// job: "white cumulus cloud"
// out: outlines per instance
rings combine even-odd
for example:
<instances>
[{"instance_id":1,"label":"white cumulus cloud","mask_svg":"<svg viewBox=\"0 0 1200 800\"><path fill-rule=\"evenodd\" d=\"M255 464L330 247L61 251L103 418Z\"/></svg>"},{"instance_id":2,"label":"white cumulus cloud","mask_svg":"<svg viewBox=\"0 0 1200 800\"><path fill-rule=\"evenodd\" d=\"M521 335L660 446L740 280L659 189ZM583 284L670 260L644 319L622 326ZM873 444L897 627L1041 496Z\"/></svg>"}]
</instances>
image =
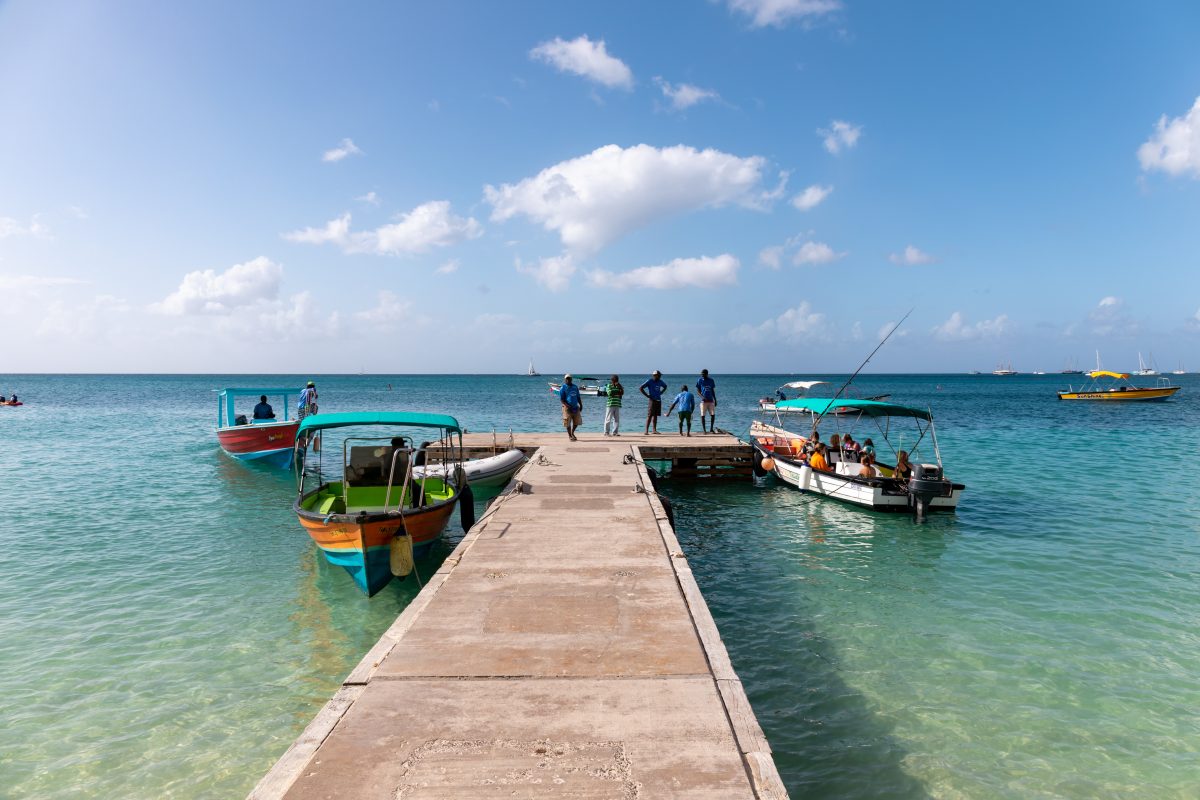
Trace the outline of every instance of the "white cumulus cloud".
<instances>
[{"instance_id":1,"label":"white cumulus cloud","mask_svg":"<svg viewBox=\"0 0 1200 800\"><path fill-rule=\"evenodd\" d=\"M1189 174L1193 177L1200 178L1200 96L1185 115L1168 120L1165 114L1159 119L1154 134L1139 147L1137 155L1144 171L1160 170L1174 176Z\"/></svg>"},{"instance_id":2,"label":"white cumulus cloud","mask_svg":"<svg viewBox=\"0 0 1200 800\"><path fill-rule=\"evenodd\" d=\"M1007 315L1002 314L990 320L983 320L972 324L968 323L961 312L955 310L943 324L933 327L932 332L935 338L944 341L965 341L997 337L1009 330L1010 324Z\"/></svg>"},{"instance_id":3,"label":"white cumulus cloud","mask_svg":"<svg viewBox=\"0 0 1200 800\"><path fill-rule=\"evenodd\" d=\"M798 266L810 264L821 264L830 263L845 256L845 252L835 252L829 245L822 242L806 241L800 245L792 259L793 264Z\"/></svg>"},{"instance_id":4,"label":"white cumulus cloud","mask_svg":"<svg viewBox=\"0 0 1200 800\"><path fill-rule=\"evenodd\" d=\"M674 289L686 287L713 288L725 285L736 284L740 264L737 258L727 253L716 257L679 258L662 265L642 267L621 273L615 273L603 270L592 271L589 275L589 282L594 286L616 289L645 288L652 289Z\"/></svg>"},{"instance_id":5,"label":"white cumulus cloud","mask_svg":"<svg viewBox=\"0 0 1200 800\"><path fill-rule=\"evenodd\" d=\"M844 149L849 149L855 147L862 133L862 126L852 124L844 121L835 120L828 129L817 129L817 134L822 137L825 149L832 154L837 155Z\"/></svg>"},{"instance_id":6,"label":"white cumulus cloud","mask_svg":"<svg viewBox=\"0 0 1200 800\"><path fill-rule=\"evenodd\" d=\"M559 70L583 77L610 88L633 89L633 74L629 67L619 59L608 54L605 42L601 40L593 42L585 34L569 42L559 38L539 44L530 51L530 57L549 64Z\"/></svg>"},{"instance_id":7,"label":"white cumulus cloud","mask_svg":"<svg viewBox=\"0 0 1200 800\"><path fill-rule=\"evenodd\" d=\"M781 27L794 20L803 20L822 16L840 9L842 4L837 0L727 0L729 7L733 10L749 16L753 27Z\"/></svg>"},{"instance_id":8,"label":"white cumulus cloud","mask_svg":"<svg viewBox=\"0 0 1200 800\"><path fill-rule=\"evenodd\" d=\"M518 258L516 262L516 270L520 273L532 276L538 283L553 292L562 292L569 286L570 280L577 269L570 255L560 256L540 259L536 264L523 264Z\"/></svg>"},{"instance_id":9,"label":"white cumulus cloud","mask_svg":"<svg viewBox=\"0 0 1200 800\"><path fill-rule=\"evenodd\" d=\"M355 200L376 207L380 205L380 199L375 191L371 191L363 195L356 197Z\"/></svg>"},{"instance_id":10,"label":"white cumulus cloud","mask_svg":"<svg viewBox=\"0 0 1200 800\"><path fill-rule=\"evenodd\" d=\"M792 201L793 206L799 210L804 211L810 210L820 204L833 190L833 186L827 186L811 185L802 192L794 197Z\"/></svg>"},{"instance_id":11,"label":"white cumulus cloud","mask_svg":"<svg viewBox=\"0 0 1200 800\"><path fill-rule=\"evenodd\" d=\"M348 253L369 253L381 255L407 255L421 253L437 247L444 247L482 235L482 226L473 218L459 217L452 212L449 201L430 201L398 216L398 221L369 231L355 232L350 231L351 216L348 212L318 228L311 227L282 234L283 238L292 242L312 244L335 244Z\"/></svg>"},{"instance_id":12,"label":"white cumulus cloud","mask_svg":"<svg viewBox=\"0 0 1200 800\"><path fill-rule=\"evenodd\" d=\"M795 343L807 340L824 341L829 338L825 315L814 311L808 301L802 301L799 306L788 309L776 317L764 321L757 325L746 323L730 331L729 338L734 342L740 344L755 344L782 339Z\"/></svg>"},{"instance_id":13,"label":"white cumulus cloud","mask_svg":"<svg viewBox=\"0 0 1200 800\"><path fill-rule=\"evenodd\" d=\"M674 85L659 77L654 77L654 83L659 86L662 93L670 102L672 110L684 110L706 100L719 100L719 94L713 90L705 89L689 84L682 84Z\"/></svg>"},{"instance_id":14,"label":"white cumulus cloud","mask_svg":"<svg viewBox=\"0 0 1200 800\"><path fill-rule=\"evenodd\" d=\"M354 313L356 320L369 324L373 328L394 327L410 316L412 305L410 301L402 300L393 292L386 290L380 290L377 295L377 304L372 308Z\"/></svg>"},{"instance_id":15,"label":"white cumulus cloud","mask_svg":"<svg viewBox=\"0 0 1200 800\"><path fill-rule=\"evenodd\" d=\"M51 229L41 219L41 214L34 214L28 225L22 224L19 220L9 217L0 217L0 239L15 236L23 236L27 235L42 238L51 238Z\"/></svg>"},{"instance_id":16,"label":"white cumulus cloud","mask_svg":"<svg viewBox=\"0 0 1200 800\"><path fill-rule=\"evenodd\" d=\"M452 274L458 271L460 264L459 259L449 259L435 269L435 274Z\"/></svg>"},{"instance_id":17,"label":"white cumulus cloud","mask_svg":"<svg viewBox=\"0 0 1200 800\"><path fill-rule=\"evenodd\" d=\"M485 187L485 197L493 207L492 220L504 221L520 214L559 234L564 246L575 253L590 254L633 230L675 214L736 203L755 209L762 199L757 190L763 177L764 159L756 156L743 158L710 149L700 151L681 145L661 149L644 144L625 148L610 144L578 158L561 162L515 184Z\"/></svg>"},{"instance_id":18,"label":"white cumulus cloud","mask_svg":"<svg viewBox=\"0 0 1200 800\"><path fill-rule=\"evenodd\" d=\"M901 253L891 253L888 258L893 264L909 266L916 265L928 264L933 262L933 257L914 246L908 244Z\"/></svg>"},{"instance_id":19,"label":"white cumulus cloud","mask_svg":"<svg viewBox=\"0 0 1200 800\"><path fill-rule=\"evenodd\" d=\"M235 309L252 305L265 300L274 300L278 295L283 273L282 266L261 256L250 261L235 265L220 273L211 269L191 272L185 275L178 289L159 303L151 304L151 310L166 315L213 314L227 314Z\"/></svg>"},{"instance_id":20,"label":"white cumulus cloud","mask_svg":"<svg viewBox=\"0 0 1200 800\"><path fill-rule=\"evenodd\" d=\"M331 149L324 152L322 156L322 161L331 163L340 161L351 155L359 155L364 154L362 150L356 146L352 140L348 138L344 138L337 147Z\"/></svg>"}]
</instances>

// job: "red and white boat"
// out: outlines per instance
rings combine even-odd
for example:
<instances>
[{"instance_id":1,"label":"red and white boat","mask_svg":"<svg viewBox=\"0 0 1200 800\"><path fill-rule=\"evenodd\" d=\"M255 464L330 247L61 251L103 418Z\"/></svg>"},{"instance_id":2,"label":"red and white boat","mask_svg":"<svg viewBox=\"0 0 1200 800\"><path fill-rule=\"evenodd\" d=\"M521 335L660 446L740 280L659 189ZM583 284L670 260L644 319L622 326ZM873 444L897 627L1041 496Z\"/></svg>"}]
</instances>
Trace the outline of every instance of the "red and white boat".
<instances>
[{"instance_id":1,"label":"red and white boat","mask_svg":"<svg viewBox=\"0 0 1200 800\"><path fill-rule=\"evenodd\" d=\"M222 449L229 455L242 460L261 460L285 468L291 466L299 420L290 417L291 397L300 395L299 389L261 388L225 388L218 393L218 414L217 439ZM275 416L255 418L253 413L238 413L234 401L240 397L258 398L266 395L268 400L281 399L280 408L274 410Z\"/></svg>"}]
</instances>

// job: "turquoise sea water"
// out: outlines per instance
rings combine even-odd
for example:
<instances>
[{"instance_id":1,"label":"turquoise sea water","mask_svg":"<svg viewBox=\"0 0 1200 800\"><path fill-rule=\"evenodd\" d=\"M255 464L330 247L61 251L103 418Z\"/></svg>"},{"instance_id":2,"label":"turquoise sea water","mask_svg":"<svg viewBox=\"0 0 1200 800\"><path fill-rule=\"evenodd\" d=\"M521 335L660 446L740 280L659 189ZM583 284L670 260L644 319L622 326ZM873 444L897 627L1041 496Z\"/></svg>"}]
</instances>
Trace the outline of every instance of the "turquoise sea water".
<instances>
[{"instance_id":1,"label":"turquoise sea water","mask_svg":"<svg viewBox=\"0 0 1200 800\"><path fill-rule=\"evenodd\" d=\"M969 486L958 514L915 524L909 517L877 515L806 496L785 486L659 481L660 490L674 499L680 538L794 797L1085 798L1195 798L1200 792L1200 487L1190 463L1200 444L1200 379L1187 375L1174 402L1125 407L1058 402L1059 376L868 376L858 381L864 394L892 391L894 401L933 406L948 475ZM214 445L215 387L298 383L307 376L3 376L0 388L19 391L28 406L0 410L3 505L0 545L0 796L18 798L243 796L297 735L413 595L415 583L395 584L368 602L340 569L327 566L292 517L290 473L234 462ZM502 376L331 376L318 378L323 411L407 408L452 413L471 429L555 430L559 414L541 379ZM744 434L758 397L791 376L717 376L722 427ZM599 406L585 408L585 436L599 431ZM626 429L639 424L640 402L626 408ZM453 528L431 571L462 534Z\"/></svg>"}]
</instances>

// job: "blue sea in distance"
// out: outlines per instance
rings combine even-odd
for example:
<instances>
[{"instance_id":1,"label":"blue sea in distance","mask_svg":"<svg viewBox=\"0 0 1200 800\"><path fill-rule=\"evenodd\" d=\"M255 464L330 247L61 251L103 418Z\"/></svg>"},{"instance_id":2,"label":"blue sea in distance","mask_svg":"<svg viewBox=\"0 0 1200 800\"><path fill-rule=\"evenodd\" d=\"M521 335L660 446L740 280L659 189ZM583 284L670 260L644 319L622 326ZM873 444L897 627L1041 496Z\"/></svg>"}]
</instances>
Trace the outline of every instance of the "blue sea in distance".
<instances>
[{"instance_id":1,"label":"blue sea in distance","mask_svg":"<svg viewBox=\"0 0 1200 800\"><path fill-rule=\"evenodd\" d=\"M679 536L794 798L1197 798L1200 792L1200 484L1191 463L1200 447L1200 377L1175 378L1184 388L1171 402L1121 406L1059 402L1053 392L1075 376L868 375L856 382L863 395L890 391L897 402L933 407L948 475L968 487L958 514L918 523L818 500L772 482L709 483L659 480L659 490L674 500ZM542 379L511 376L42 376L0 376L0 389L19 392L27 406L0 409L2 511L0 534L0 795L9 798L202 798L243 796L282 753L417 591L411 578L367 601L341 570L327 565L291 515L294 484L290 472L234 462L215 446L216 388L319 382L322 411L404 409L453 413L471 430L558 430L559 412ZM761 395L794 376L718 376L720 426L744 436ZM583 438L600 435L600 404L586 406ZM428 575L463 534L453 526L443 548L421 567ZM638 398L626 405L626 431L638 427L643 406ZM667 376L673 387L696 376Z\"/></svg>"}]
</instances>

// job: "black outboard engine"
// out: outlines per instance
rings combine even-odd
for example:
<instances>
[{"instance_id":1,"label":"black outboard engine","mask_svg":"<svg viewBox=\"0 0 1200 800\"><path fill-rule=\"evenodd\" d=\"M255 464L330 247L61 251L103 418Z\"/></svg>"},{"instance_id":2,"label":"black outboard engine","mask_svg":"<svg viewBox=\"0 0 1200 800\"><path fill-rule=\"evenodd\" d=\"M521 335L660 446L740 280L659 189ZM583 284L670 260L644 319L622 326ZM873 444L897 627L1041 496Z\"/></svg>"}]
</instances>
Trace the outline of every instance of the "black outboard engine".
<instances>
[{"instance_id":1,"label":"black outboard engine","mask_svg":"<svg viewBox=\"0 0 1200 800\"><path fill-rule=\"evenodd\" d=\"M912 472L908 485L909 506L913 509L918 520L923 519L933 498L947 496L952 488L950 482L945 480L940 466L935 464L920 463L912 465Z\"/></svg>"}]
</instances>

